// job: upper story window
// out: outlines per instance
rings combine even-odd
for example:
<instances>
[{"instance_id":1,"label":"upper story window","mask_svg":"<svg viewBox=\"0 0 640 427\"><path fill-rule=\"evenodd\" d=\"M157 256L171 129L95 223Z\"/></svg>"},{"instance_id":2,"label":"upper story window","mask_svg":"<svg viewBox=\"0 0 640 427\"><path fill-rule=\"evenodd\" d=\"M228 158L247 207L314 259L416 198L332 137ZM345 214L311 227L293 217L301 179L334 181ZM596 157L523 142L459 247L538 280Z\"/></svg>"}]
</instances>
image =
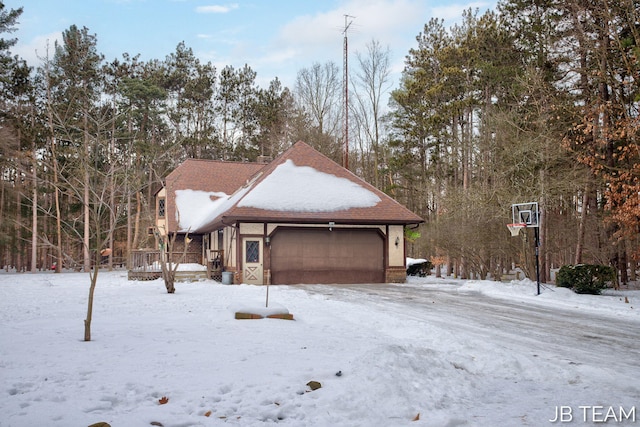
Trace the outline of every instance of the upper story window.
<instances>
[{"instance_id":1,"label":"upper story window","mask_svg":"<svg viewBox=\"0 0 640 427\"><path fill-rule=\"evenodd\" d=\"M158 201L158 217L160 218L164 218L165 216L165 198L159 198Z\"/></svg>"}]
</instances>

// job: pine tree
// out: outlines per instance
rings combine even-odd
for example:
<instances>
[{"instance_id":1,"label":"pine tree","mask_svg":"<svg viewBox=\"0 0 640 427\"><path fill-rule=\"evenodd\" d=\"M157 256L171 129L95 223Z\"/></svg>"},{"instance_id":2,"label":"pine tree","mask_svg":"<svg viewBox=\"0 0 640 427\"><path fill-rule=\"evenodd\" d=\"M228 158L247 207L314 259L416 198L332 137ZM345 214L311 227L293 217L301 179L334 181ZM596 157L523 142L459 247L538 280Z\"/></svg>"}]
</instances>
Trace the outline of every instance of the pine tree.
<instances>
[{"instance_id":1,"label":"pine tree","mask_svg":"<svg viewBox=\"0 0 640 427\"><path fill-rule=\"evenodd\" d=\"M10 50L17 42L17 38L7 39L0 36L0 92L3 90L2 87L10 78L10 74L12 59ZM9 33L16 31L15 27L19 18L23 12L23 8L6 10L6 7L3 1L0 1L0 34Z\"/></svg>"}]
</instances>

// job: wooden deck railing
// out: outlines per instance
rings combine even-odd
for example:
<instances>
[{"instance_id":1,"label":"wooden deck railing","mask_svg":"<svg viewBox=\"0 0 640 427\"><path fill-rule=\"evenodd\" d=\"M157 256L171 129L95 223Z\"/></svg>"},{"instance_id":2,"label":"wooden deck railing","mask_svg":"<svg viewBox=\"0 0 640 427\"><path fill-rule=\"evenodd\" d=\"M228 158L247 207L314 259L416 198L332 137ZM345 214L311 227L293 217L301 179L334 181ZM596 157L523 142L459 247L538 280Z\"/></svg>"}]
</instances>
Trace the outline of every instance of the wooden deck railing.
<instances>
[{"instance_id":1,"label":"wooden deck railing","mask_svg":"<svg viewBox=\"0 0 640 427\"><path fill-rule=\"evenodd\" d=\"M143 249L131 251L129 266L129 271L138 271L143 272L152 271L154 272L161 271L160 260L161 252L157 250Z\"/></svg>"},{"instance_id":2,"label":"wooden deck railing","mask_svg":"<svg viewBox=\"0 0 640 427\"><path fill-rule=\"evenodd\" d=\"M130 257L129 268L129 278L148 279L153 279L161 277L162 268L160 263L162 254L160 250L144 249L139 249L132 252ZM220 281L222 271L224 267L224 250L207 250L205 256L200 252L189 252L185 253L183 258L183 253L177 253L173 254L174 262L180 262L180 264L198 264L206 266L207 270L207 277Z\"/></svg>"},{"instance_id":3,"label":"wooden deck railing","mask_svg":"<svg viewBox=\"0 0 640 427\"><path fill-rule=\"evenodd\" d=\"M161 252L157 250L150 250L140 249L132 252L130 258L129 269L137 271L161 271L161 267L160 263L161 257ZM188 252L184 254L184 259L182 253L173 254L173 261L182 264L192 263L204 265L201 252Z\"/></svg>"},{"instance_id":4,"label":"wooden deck railing","mask_svg":"<svg viewBox=\"0 0 640 427\"><path fill-rule=\"evenodd\" d=\"M222 281L222 272L224 268L224 250L207 250L207 259L206 263L207 269L207 276L212 279L218 281Z\"/></svg>"}]
</instances>

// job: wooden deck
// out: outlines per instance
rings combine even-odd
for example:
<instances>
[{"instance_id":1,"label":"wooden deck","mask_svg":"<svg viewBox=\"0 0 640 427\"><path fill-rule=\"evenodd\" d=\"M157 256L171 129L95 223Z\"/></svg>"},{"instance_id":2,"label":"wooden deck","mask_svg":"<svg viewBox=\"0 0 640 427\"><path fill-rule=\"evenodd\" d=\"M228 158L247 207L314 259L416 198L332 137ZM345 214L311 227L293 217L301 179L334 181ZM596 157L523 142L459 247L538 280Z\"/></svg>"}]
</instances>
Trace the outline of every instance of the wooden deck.
<instances>
[{"instance_id":1,"label":"wooden deck","mask_svg":"<svg viewBox=\"0 0 640 427\"><path fill-rule=\"evenodd\" d=\"M207 272L203 270L204 271L176 271L176 282L187 282L204 280L208 279ZM150 280L154 280L158 279L162 277L162 271L148 271L144 272L128 271L128 280L146 281Z\"/></svg>"},{"instance_id":2,"label":"wooden deck","mask_svg":"<svg viewBox=\"0 0 640 427\"><path fill-rule=\"evenodd\" d=\"M182 272L179 268L176 274L176 281L183 282L211 279L221 282L222 270L223 251L208 250L204 261L201 253L187 253L182 264L199 264L207 268L202 270L194 271L186 270ZM161 252L157 250L143 249L132 252L128 273L128 280L137 280L142 281L151 280L155 280L162 277L161 262ZM175 257L179 256L182 257L182 254L174 254Z\"/></svg>"},{"instance_id":3,"label":"wooden deck","mask_svg":"<svg viewBox=\"0 0 640 427\"><path fill-rule=\"evenodd\" d=\"M140 281L155 280L162 277L162 271L136 271L128 270L128 280L135 280Z\"/></svg>"}]
</instances>

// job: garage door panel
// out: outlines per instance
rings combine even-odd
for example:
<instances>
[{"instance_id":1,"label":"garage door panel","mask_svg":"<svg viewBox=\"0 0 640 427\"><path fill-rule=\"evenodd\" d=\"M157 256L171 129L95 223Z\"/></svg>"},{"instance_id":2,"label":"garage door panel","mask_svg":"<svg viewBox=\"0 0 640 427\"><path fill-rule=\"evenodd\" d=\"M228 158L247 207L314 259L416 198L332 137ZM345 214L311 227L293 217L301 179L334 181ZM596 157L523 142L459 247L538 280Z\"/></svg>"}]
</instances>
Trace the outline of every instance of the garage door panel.
<instances>
[{"instance_id":1,"label":"garage door panel","mask_svg":"<svg viewBox=\"0 0 640 427\"><path fill-rule=\"evenodd\" d=\"M271 240L271 270L272 284L318 283L379 283L384 281L384 248L382 236L375 230L355 229L335 229L331 232L327 229L285 229L276 231Z\"/></svg>"},{"instance_id":2,"label":"garage door panel","mask_svg":"<svg viewBox=\"0 0 640 427\"><path fill-rule=\"evenodd\" d=\"M297 270L293 271L279 271L273 275L274 284L302 284L300 283L337 284L368 283L381 283L381 273L368 270L352 270L348 272L333 270L324 270L302 271Z\"/></svg>"}]
</instances>

